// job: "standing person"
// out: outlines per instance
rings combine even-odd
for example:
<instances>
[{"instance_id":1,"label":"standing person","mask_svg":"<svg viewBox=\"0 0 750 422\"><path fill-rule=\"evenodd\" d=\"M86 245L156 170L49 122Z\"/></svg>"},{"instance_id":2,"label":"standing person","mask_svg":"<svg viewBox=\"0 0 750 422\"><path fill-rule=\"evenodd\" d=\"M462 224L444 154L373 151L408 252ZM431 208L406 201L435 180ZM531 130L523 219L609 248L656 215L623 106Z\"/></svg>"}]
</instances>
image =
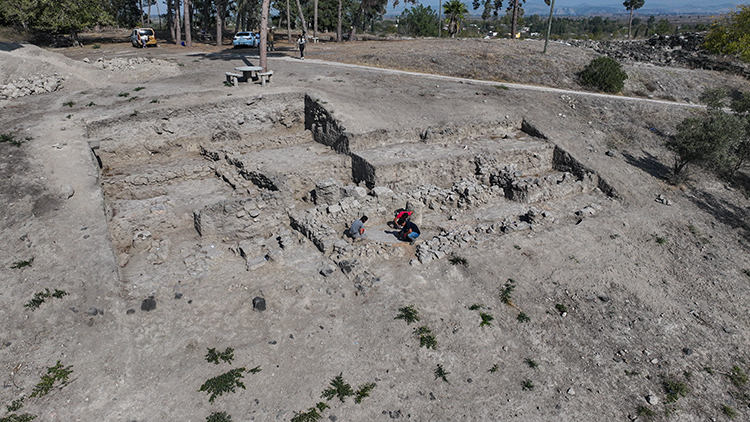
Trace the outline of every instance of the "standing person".
<instances>
[{"instance_id":1,"label":"standing person","mask_svg":"<svg viewBox=\"0 0 750 422\"><path fill-rule=\"evenodd\" d=\"M271 27L267 35L267 51L274 51L274 49L275 27Z\"/></svg>"},{"instance_id":2,"label":"standing person","mask_svg":"<svg viewBox=\"0 0 750 422\"><path fill-rule=\"evenodd\" d=\"M420 234L420 230L417 225L409 220L403 219L404 223L403 222L403 227L397 236L400 240L409 241L413 244Z\"/></svg>"},{"instance_id":3,"label":"standing person","mask_svg":"<svg viewBox=\"0 0 750 422\"><path fill-rule=\"evenodd\" d=\"M297 43L298 44L301 58L301 60L304 60L304 52L306 41L305 42L305 37L306 33L304 31L302 34L298 36Z\"/></svg>"},{"instance_id":4,"label":"standing person","mask_svg":"<svg viewBox=\"0 0 750 422\"><path fill-rule=\"evenodd\" d=\"M366 238L364 224L368 219L367 215L363 215L360 219L354 221L351 226L348 232L349 236L355 240L362 239Z\"/></svg>"}]
</instances>

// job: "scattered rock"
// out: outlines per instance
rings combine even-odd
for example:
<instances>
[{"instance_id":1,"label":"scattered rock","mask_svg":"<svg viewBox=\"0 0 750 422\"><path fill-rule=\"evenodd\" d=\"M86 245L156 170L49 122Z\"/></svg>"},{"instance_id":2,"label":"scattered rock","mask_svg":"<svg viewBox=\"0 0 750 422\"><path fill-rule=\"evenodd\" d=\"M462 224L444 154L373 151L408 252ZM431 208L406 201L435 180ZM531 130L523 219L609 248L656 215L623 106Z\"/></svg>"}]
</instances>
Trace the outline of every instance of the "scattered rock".
<instances>
[{"instance_id":1,"label":"scattered rock","mask_svg":"<svg viewBox=\"0 0 750 422\"><path fill-rule=\"evenodd\" d=\"M572 387L567 390L567 394L571 395L575 395L576 394L574 389Z\"/></svg>"},{"instance_id":2,"label":"scattered rock","mask_svg":"<svg viewBox=\"0 0 750 422\"><path fill-rule=\"evenodd\" d=\"M85 313L92 316L95 316L101 312L96 308L92 307L90 307Z\"/></svg>"},{"instance_id":3,"label":"scattered rock","mask_svg":"<svg viewBox=\"0 0 750 422\"><path fill-rule=\"evenodd\" d=\"M136 312L135 309L131 308L127 310L126 313L128 315L134 314Z\"/></svg>"},{"instance_id":4,"label":"scattered rock","mask_svg":"<svg viewBox=\"0 0 750 422\"><path fill-rule=\"evenodd\" d=\"M261 312L266 310L266 302L264 298L260 297L256 297L252 299L253 309L257 311L261 311Z\"/></svg>"},{"instance_id":5,"label":"scattered rock","mask_svg":"<svg viewBox=\"0 0 750 422\"><path fill-rule=\"evenodd\" d=\"M74 188L70 184L66 184L61 187L59 194L59 198L65 200L70 198L74 196L75 192Z\"/></svg>"},{"instance_id":6,"label":"scattered rock","mask_svg":"<svg viewBox=\"0 0 750 422\"><path fill-rule=\"evenodd\" d=\"M658 405L659 403L659 399L656 395L652 394L650 394L646 396L646 400L649 404L654 405Z\"/></svg>"},{"instance_id":7,"label":"scattered rock","mask_svg":"<svg viewBox=\"0 0 750 422\"><path fill-rule=\"evenodd\" d=\"M152 295L148 298L143 300L141 306L141 310L143 311L147 311L147 312L155 309L156 307L156 301Z\"/></svg>"}]
</instances>

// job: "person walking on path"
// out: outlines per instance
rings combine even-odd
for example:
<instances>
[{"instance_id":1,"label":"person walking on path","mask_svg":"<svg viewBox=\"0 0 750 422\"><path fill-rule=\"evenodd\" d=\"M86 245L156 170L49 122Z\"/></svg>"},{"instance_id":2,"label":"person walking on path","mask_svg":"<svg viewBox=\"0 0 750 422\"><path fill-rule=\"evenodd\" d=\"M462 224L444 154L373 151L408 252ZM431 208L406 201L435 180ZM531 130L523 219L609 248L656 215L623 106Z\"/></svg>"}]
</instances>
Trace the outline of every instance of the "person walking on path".
<instances>
[{"instance_id":1,"label":"person walking on path","mask_svg":"<svg viewBox=\"0 0 750 422\"><path fill-rule=\"evenodd\" d=\"M305 37L306 33L304 31L302 34L298 36L297 43L299 47L300 55L301 60L304 60L304 52L306 41L305 42Z\"/></svg>"},{"instance_id":2,"label":"person walking on path","mask_svg":"<svg viewBox=\"0 0 750 422\"><path fill-rule=\"evenodd\" d=\"M366 238L364 224L369 218L365 215L359 219L354 221L351 226L348 232L349 236L353 238L354 240L358 240Z\"/></svg>"}]
</instances>

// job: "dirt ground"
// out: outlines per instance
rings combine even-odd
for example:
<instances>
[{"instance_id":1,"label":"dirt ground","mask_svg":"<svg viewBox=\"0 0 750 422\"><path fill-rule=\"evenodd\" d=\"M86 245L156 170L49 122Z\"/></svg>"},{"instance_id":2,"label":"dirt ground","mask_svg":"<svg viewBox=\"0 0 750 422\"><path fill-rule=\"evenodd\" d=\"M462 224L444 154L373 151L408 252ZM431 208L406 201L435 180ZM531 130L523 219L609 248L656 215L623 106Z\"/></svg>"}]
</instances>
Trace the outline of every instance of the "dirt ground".
<instances>
[{"instance_id":1,"label":"dirt ground","mask_svg":"<svg viewBox=\"0 0 750 422\"><path fill-rule=\"evenodd\" d=\"M62 90L0 101L2 132L24 141L20 146L0 143L0 207L1 223L0 357L3 405L26 396L22 410L44 421L204 421L211 413L226 411L236 421L290 420L323 400L322 420L519 421L750 420L750 390L740 374L748 372L750 272L748 202L741 189L696 170L687 184L676 187L667 183L672 157L662 144L681 119L693 113L702 88L719 85L748 92L748 81L710 71L625 64L629 77L624 95L606 96L582 91L574 75L595 55L557 42L544 57L539 42L496 40L416 40L310 44L304 61L281 39L269 57L273 83L224 86L224 72L258 61L256 50L165 45L144 50L120 42L51 51L20 43L0 43L0 86L24 77L57 73L65 77ZM562 195L569 169L521 170L522 160L509 167L517 186L550 184L549 195L530 203L510 199L482 173L482 161L525 153L528 164L552 150L584 171ZM418 202L422 234L415 246L392 239L388 223L395 208ZM239 367L262 369L244 376L244 386L211 401L199 388L208 379ZM327 401L320 395L339 373L354 389L375 382L368 398ZM73 369L69 382L40 397L28 397L56 361ZM359 182L363 197L354 188L356 157L379 157L378 188ZM341 234L353 219L366 211L371 239L361 243L343 242ZM315 184L328 177L341 181L349 197L324 205ZM234 348L233 364L205 362L207 349ZM45 289L66 291L64 298L49 297L36 310L23 306ZM421 347L416 328L425 326L435 335L436 348ZM348 141L346 153L320 144L328 133ZM414 325L395 318L406 305L420 311ZM254 309L253 298L264 298L266 310ZM494 319L482 327L480 312ZM386 178L401 173L405 182Z\"/></svg>"}]
</instances>

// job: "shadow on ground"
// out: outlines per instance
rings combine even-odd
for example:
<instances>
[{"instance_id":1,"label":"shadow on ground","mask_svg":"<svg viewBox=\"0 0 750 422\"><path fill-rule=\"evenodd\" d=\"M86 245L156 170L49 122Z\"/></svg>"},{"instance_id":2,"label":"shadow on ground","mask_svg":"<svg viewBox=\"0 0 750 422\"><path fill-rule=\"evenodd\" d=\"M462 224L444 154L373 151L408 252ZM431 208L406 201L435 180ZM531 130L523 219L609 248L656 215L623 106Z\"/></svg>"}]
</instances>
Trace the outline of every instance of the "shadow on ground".
<instances>
[{"instance_id":1,"label":"shadow on ground","mask_svg":"<svg viewBox=\"0 0 750 422\"><path fill-rule=\"evenodd\" d=\"M642 151L643 155L644 156L638 157L626 152L622 153L627 163L636 167L646 172L652 176L661 180L667 181L671 174L671 169L660 161L659 158L645 151Z\"/></svg>"}]
</instances>

